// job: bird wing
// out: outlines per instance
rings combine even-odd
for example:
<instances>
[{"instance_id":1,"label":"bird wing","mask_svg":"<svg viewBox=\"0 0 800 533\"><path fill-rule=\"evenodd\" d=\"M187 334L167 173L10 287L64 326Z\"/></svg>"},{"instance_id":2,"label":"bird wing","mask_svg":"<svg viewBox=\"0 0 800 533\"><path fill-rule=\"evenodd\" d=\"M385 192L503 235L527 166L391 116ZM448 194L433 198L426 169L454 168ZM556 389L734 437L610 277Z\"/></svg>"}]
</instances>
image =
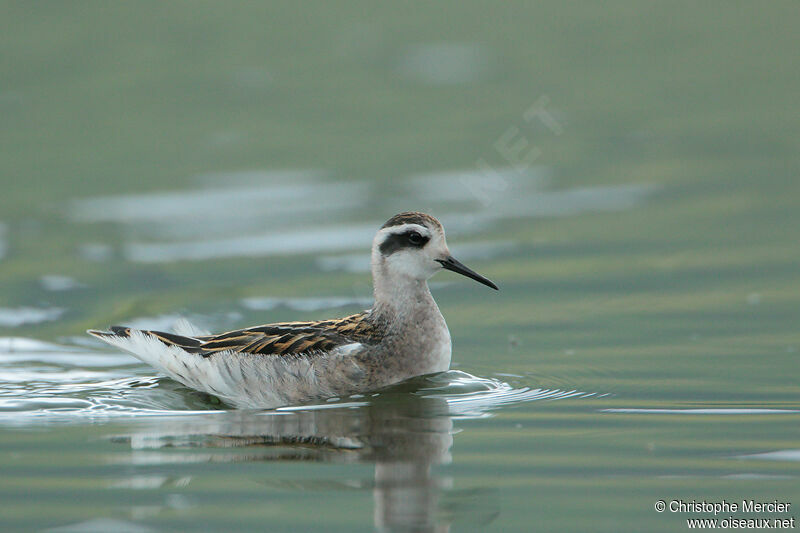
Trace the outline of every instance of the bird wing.
<instances>
[{"instance_id":1,"label":"bird wing","mask_svg":"<svg viewBox=\"0 0 800 533\"><path fill-rule=\"evenodd\" d=\"M206 357L214 353L230 351L246 354L252 354L284 356L319 351L329 351L337 347L356 342L372 344L380 340L379 330L367 319L368 312L364 312L339 319L310 322L289 322L261 325L210 336L190 337L156 331L142 331L167 345L176 346L188 352L201 354ZM91 331L93 335L101 337L110 335L128 337L133 329L115 326L111 328L111 333Z\"/></svg>"}]
</instances>

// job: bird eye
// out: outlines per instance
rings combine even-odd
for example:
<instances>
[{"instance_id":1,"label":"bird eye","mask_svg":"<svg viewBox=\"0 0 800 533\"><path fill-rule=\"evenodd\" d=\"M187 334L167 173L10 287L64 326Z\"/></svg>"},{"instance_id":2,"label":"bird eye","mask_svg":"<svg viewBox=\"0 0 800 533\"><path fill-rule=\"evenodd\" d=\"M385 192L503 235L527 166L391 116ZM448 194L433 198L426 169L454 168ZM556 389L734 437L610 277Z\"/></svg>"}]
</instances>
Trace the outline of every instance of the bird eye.
<instances>
[{"instance_id":1,"label":"bird eye","mask_svg":"<svg viewBox=\"0 0 800 533\"><path fill-rule=\"evenodd\" d=\"M413 245L419 245L423 243L423 238L419 233L415 232L411 232L408 236L408 241Z\"/></svg>"}]
</instances>

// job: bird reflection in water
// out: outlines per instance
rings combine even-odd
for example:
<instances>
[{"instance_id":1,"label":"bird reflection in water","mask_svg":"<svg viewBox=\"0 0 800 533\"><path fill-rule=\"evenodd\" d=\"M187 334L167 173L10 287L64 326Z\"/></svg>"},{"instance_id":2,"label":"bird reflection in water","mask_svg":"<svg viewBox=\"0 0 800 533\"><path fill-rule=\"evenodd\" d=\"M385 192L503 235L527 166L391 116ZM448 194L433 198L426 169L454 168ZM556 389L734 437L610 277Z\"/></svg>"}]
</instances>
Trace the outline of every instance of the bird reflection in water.
<instances>
[{"instance_id":1,"label":"bird reflection in water","mask_svg":"<svg viewBox=\"0 0 800 533\"><path fill-rule=\"evenodd\" d=\"M206 416L174 419L129 435L135 464L159 463L158 450L187 448L193 456L189 461L315 461L337 463L374 463L374 481L363 484L372 488L374 504L374 524L377 529L389 531L449 531L452 519L457 514L464 520L458 492L451 490L452 479L437 472L434 466L451 462L450 450L453 443L453 419L447 401L436 397L425 397L400 391L372 397L369 401L272 411L232 411ZM318 481L272 480L268 482L285 488L320 490ZM477 511L482 517L470 516L485 523L496 517L496 510L484 507L488 502L482 497L484 505L466 512L473 515ZM219 453L220 448L236 449L236 453ZM475 492L464 492L465 499L475 499ZM171 460L177 459L170 451Z\"/></svg>"}]
</instances>

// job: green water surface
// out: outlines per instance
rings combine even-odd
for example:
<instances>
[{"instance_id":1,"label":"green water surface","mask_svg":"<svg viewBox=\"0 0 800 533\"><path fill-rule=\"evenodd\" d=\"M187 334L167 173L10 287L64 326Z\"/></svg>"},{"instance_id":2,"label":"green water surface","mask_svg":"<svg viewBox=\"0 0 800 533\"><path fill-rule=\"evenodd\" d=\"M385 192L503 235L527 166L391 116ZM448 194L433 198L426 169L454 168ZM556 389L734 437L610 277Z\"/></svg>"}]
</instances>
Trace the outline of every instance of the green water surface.
<instances>
[{"instance_id":1,"label":"green water surface","mask_svg":"<svg viewBox=\"0 0 800 533\"><path fill-rule=\"evenodd\" d=\"M655 511L656 501L791 501L786 513L732 513L717 518L792 518L800 507L800 400L797 375L800 346L800 70L798 64L800 8L796 2L582 2L242 3L142 2L0 2L0 375L0 527L4 531L359 531L684 531L687 519L714 515ZM278 320L319 319L358 311L370 293L364 263L373 229L401 210L428 210L446 222L452 252L502 287L498 293L449 273L438 274L433 290L454 338L453 374L320 408L270 412L237 412L162 377L134 359L83 339L86 328L184 315L215 331ZM179 217L199 191L292 186L299 197L205 203ZM142 250L175 253L211 239L212 251L243 237L227 256L143 261ZM286 249L286 241L257 241L274 235L309 239L310 249ZM288 298L345 298L342 304L299 305ZM278 298L277 305L245 306L243 298ZM25 352L24 338L53 345ZM367 227L365 240L344 238ZM55 291L52 275L68 282ZM137 205L153 211L136 218Z\"/></svg>"}]
</instances>

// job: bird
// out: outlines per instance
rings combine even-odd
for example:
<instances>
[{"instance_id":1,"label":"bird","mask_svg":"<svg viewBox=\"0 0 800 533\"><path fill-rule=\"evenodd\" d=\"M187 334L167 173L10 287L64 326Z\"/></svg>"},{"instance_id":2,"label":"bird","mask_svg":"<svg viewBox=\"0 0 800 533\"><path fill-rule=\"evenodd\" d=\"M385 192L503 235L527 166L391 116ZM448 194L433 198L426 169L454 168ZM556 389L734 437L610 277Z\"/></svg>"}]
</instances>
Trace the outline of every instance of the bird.
<instances>
[{"instance_id":1,"label":"bird","mask_svg":"<svg viewBox=\"0 0 800 533\"><path fill-rule=\"evenodd\" d=\"M370 309L342 318L328 320L284 322L255 326L214 335L181 334L113 326L108 331L88 330L88 334L129 353L186 386L209 394L234 407L262 409L308 404L313 402L371 392L416 376L448 371L451 362L452 344L449 330L426 282L442 269L456 272L498 291L498 285L464 265L452 256L447 245L444 228L435 217L421 212L403 212L392 217L379 228L372 242L371 256L374 302Z\"/></svg>"}]
</instances>

